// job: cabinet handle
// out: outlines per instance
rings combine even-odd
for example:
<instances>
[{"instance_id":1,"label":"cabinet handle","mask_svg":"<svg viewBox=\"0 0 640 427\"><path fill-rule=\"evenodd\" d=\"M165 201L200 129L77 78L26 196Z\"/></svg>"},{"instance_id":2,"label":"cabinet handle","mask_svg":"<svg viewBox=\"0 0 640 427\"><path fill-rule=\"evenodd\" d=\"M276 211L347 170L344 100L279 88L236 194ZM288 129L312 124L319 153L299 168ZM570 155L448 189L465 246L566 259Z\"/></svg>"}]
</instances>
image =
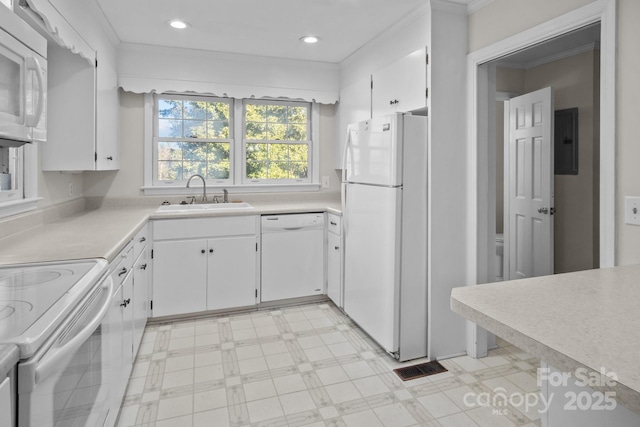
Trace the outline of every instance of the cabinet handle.
<instances>
[{"instance_id":1,"label":"cabinet handle","mask_svg":"<svg viewBox=\"0 0 640 427\"><path fill-rule=\"evenodd\" d=\"M203 248L201 251L202 254L205 254L206 252Z\"/></svg>"},{"instance_id":2,"label":"cabinet handle","mask_svg":"<svg viewBox=\"0 0 640 427\"><path fill-rule=\"evenodd\" d=\"M111 156L109 156L105 159L109 160L113 160L113 157Z\"/></svg>"},{"instance_id":3,"label":"cabinet handle","mask_svg":"<svg viewBox=\"0 0 640 427\"><path fill-rule=\"evenodd\" d=\"M334 226L337 226L337 223L332 221L330 221L330 224Z\"/></svg>"},{"instance_id":4,"label":"cabinet handle","mask_svg":"<svg viewBox=\"0 0 640 427\"><path fill-rule=\"evenodd\" d=\"M339 250L339 246L335 246L334 248L335 250Z\"/></svg>"},{"instance_id":5,"label":"cabinet handle","mask_svg":"<svg viewBox=\"0 0 640 427\"><path fill-rule=\"evenodd\" d=\"M125 307L127 307L131 300L129 297L128 299L124 300L123 301L120 305L120 306Z\"/></svg>"},{"instance_id":6,"label":"cabinet handle","mask_svg":"<svg viewBox=\"0 0 640 427\"><path fill-rule=\"evenodd\" d=\"M141 268L139 269L146 270L147 266L147 263L143 264L139 267Z\"/></svg>"},{"instance_id":7,"label":"cabinet handle","mask_svg":"<svg viewBox=\"0 0 640 427\"><path fill-rule=\"evenodd\" d=\"M127 270L124 266L118 274L118 276L120 276L126 273L127 271Z\"/></svg>"},{"instance_id":8,"label":"cabinet handle","mask_svg":"<svg viewBox=\"0 0 640 427\"><path fill-rule=\"evenodd\" d=\"M394 105L399 103L399 102L396 98L395 100L391 100L390 103L390 105Z\"/></svg>"},{"instance_id":9,"label":"cabinet handle","mask_svg":"<svg viewBox=\"0 0 640 427\"><path fill-rule=\"evenodd\" d=\"M146 241L146 237L141 237L139 241L141 243Z\"/></svg>"},{"instance_id":10,"label":"cabinet handle","mask_svg":"<svg viewBox=\"0 0 640 427\"><path fill-rule=\"evenodd\" d=\"M215 251L213 249L209 249L209 253L213 253Z\"/></svg>"}]
</instances>

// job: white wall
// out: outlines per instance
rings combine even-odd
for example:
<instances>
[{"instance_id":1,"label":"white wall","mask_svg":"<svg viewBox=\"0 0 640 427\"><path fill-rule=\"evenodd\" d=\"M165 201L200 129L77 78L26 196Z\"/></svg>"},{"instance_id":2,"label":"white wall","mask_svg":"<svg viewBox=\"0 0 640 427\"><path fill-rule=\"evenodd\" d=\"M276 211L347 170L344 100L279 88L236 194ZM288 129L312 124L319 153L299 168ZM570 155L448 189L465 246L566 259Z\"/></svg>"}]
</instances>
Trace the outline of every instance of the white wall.
<instances>
[{"instance_id":1,"label":"white wall","mask_svg":"<svg viewBox=\"0 0 640 427\"><path fill-rule=\"evenodd\" d=\"M617 242L616 247L616 264L628 264L640 262L640 227L624 224L624 195L640 195L640 170L637 166L637 159L640 159L640 146L637 142L637 120L638 114L637 101L640 96L640 50L636 47L640 36L640 27L637 22L640 15L640 3L636 0L617 0L617 88L616 95L617 109L616 132L616 213ZM538 0L534 2L527 0L494 0L492 3L469 16L469 48L471 52L528 29L579 7L589 4L591 0Z\"/></svg>"}]
</instances>

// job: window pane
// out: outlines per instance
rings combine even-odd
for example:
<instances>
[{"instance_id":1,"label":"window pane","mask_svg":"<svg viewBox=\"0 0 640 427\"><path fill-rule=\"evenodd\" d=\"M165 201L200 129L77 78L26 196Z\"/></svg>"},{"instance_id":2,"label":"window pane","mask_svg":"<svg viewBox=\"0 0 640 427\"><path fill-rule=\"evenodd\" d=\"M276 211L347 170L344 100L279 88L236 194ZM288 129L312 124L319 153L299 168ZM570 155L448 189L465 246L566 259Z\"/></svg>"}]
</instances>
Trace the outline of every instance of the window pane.
<instances>
[{"instance_id":1,"label":"window pane","mask_svg":"<svg viewBox=\"0 0 640 427\"><path fill-rule=\"evenodd\" d=\"M182 180L182 161L158 161L158 180Z\"/></svg>"},{"instance_id":2,"label":"window pane","mask_svg":"<svg viewBox=\"0 0 640 427\"><path fill-rule=\"evenodd\" d=\"M211 120L228 121L230 116L229 113L229 103L219 102L217 103L207 103L207 120Z\"/></svg>"},{"instance_id":3,"label":"window pane","mask_svg":"<svg viewBox=\"0 0 640 427\"><path fill-rule=\"evenodd\" d=\"M288 144L269 144L268 150L269 156L268 156L270 161L275 161L280 160L287 161L289 157L289 148Z\"/></svg>"},{"instance_id":4,"label":"window pane","mask_svg":"<svg viewBox=\"0 0 640 427\"><path fill-rule=\"evenodd\" d=\"M212 121L208 123L208 127L207 138L212 139L229 139L230 135L229 121Z\"/></svg>"},{"instance_id":5,"label":"window pane","mask_svg":"<svg viewBox=\"0 0 640 427\"><path fill-rule=\"evenodd\" d=\"M158 160L182 160L182 148L180 142L158 142Z\"/></svg>"},{"instance_id":6,"label":"window pane","mask_svg":"<svg viewBox=\"0 0 640 427\"><path fill-rule=\"evenodd\" d=\"M269 162L268 177L270 179L289 179L288 166L288 162L284 161L284 162Z\"/></svg>"},{"instance_id":7,"label":"window pane","mask_svg":"<svg viewBox=\"0 0 640 427\"><path fill-rule=\"evenodd\" d=\"M206 138L206 126L205 121L190 120L184 120L184 138Z\"/></svg>"},{"instance_id":8,"label":"window pane","mask_svg":"<svg viewBox=\"0 0 640 427\"><path fill-rule=\"evenodd\" d=\"M159 119L158 128L158 136L161 137L175 138L179 138L183 136L182 127L182 120L163 119Z\"/></svg>"},{"instance_id":9,"label":"window pane","mask_svg":"<svg viewBox=\"0 0 640 427\"><path fill-rule=\"evenodd\" d=\"M285 124L273 124L269 123L271 124L267 124L267 135L266 140L287 140L286 134L287 132L287 128Z\"/></svg>"},{"instance_id":10,"label":"window pane","mask_svg":"<svg viewBox=\"0 0 640 427\"><path fill-rule=\"evenodd\" d=\"M207 108L206 104L208 103L201 101L184 101L184 119L197 119L202 120L206 119Z\"/></svg>"},{"instance_id":11,"label":"window pane","mask_svg":"<svg viewBox=\"0 0 640 427\"><path fill-rule=\"evenodd\" d=\"M307 120L307 107L300 107L288 106L288 123L302 123L306 124Z\"/></svg>"},{"instance_id":12,"label":"window pane","mask_svg":"<svg viewBox=\"0 0 640 427\"><path fill-rule=\"evenodd\" d=\"M248 122L246 124L246 139L253 140L266 140L266 123Z\"/></svg>"},{"instance_id":13,"label":"window pane","mask_svg":"<svg viewBox=\"0 0 640 427\"><path fill-rule=\"evenodd\" d=\"M294 162L301 162L308 163L308 148L307 144L289 144L289 157L290 161Z\"/></svg>"},{"instance_id":14,"label":"window pane","mask_svg":"<svg viewBox=\"0 0 640 427\"><path fill-rule=\"evenodd\" d=\"M183 165L183 173L184 179L188 179L191 175L197 174L204 175L206 172L206 162L202 161L203 162L195 161L184 161Z\"/></svg>"},{"instance_id":15,"label":"window pane","mask_svg":"<svg viewBox=\"0 0 640 427\"><path fill-rule=\"evenodd\" d=\"M305 141L309 138L307 138L306 124L291 124L288 128L284 139L292 141Z\"/></svg>"},{"instance_id":16,"label":"window pane","mask_svg":"<svg viewBox=\"0 0 640 427\"><path fill-rule=\"evenodd\" d=\"M158 116L161 118L167 118L182 119L182 101L176 100L162 99L158 99Z\"/></svg>"},{"instance_id":17,"label":"window pane","mask_svg":"<svg viewBox=\"0 0 640 427\"><path fill-rule=\"evenodd\" d=\"M230 143L208 143L208 155L207 160L211 163L215 163L224 161L229 162L230 156Z\"/></svg>"},{"instance_id":18,"label":"window pane","mask_svg":"<svg viewBox=\"0 0 640 427\"><path fill-rule=\"evenodd\" d=\"M247 121L266 122L266 105L246 104L245 107L245 120Z\"/></svg>"},{"instance_id":19,"label":"window pane","mask_svg":"<svg viewBox=\"0 0 640 427\"><path fill-rule=\"evenodd\" d=\"M308 172L308 164L305 162L290 162L290 174L289 178L300 179L307 178Z\"/></svg>"},{"instance_id":20,"label":"window pane","mask_svg":"<svg viewBox=\"0 0 640 427\"><path fill-rule=\"evenodd\" d=\"M183 160L196 160L206 162L207 158L207 144L203 143L183 143Z\"/></svg>"},{"instance_id":21,"label":"window pane","mask_svg":"<svg viewBox=\"0 0 640 427\"><path fill-rule=\"evenodd\" d=\"M283 124L287 122L287 106L281 105L267 105L267 122L274 123L283 123Z\"/></svg>"},{"instance_id":22,"label":"window pane","mask_svg":"<svg viewBox=\"0 0 640 427\"><path fill-rule=\"evenodd\" d=\"M263 161L250 161L248 160L246 164L247 178L254 179L267 179L267 163Z\"/></svg>"},{"instance_id":23,"label":"window pane","mask_svg":"<svg viewBox=\"0 0 640 427\"><path fill-rule=\"evenodd\" d=\"M247 144L246 151L247 161L267 161L267 144L260 144L250 143L252 144Z\"/></svg>"}]
</instances>

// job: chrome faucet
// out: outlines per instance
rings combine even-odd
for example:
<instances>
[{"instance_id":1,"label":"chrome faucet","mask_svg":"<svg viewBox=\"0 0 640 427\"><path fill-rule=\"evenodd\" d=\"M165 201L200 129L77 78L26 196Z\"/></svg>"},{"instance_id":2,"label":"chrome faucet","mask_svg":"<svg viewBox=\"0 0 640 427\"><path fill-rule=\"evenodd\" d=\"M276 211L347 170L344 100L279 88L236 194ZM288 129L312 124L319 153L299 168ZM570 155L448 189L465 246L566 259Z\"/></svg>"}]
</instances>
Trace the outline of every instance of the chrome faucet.
<instances>
[{"instance_id":1,"label":"chrome faucet","mask_svg":"<svg viewBox=\"0 0 640 427\"><path fill-rule=\"evenodd\" d=\"M228 203L228 190L224 189L223 190L223 203Z\"/></svg>"},{"instance_id":2,"label":"chrome faucet","mask_svg":"<svg viewBox=\"0 0 640 427\"><path fill-rule=\"evenodd\" d=\"M190 176L188 180L187 181L186 188L190 188L190 184L191 180L195 177L197 177L201 179L203 183L203 197L202 201L205 202L207 201L206 188L206 183L205 179L202 175L198 174L193 174L195 175Z\"/></svg>"}]
</instances>

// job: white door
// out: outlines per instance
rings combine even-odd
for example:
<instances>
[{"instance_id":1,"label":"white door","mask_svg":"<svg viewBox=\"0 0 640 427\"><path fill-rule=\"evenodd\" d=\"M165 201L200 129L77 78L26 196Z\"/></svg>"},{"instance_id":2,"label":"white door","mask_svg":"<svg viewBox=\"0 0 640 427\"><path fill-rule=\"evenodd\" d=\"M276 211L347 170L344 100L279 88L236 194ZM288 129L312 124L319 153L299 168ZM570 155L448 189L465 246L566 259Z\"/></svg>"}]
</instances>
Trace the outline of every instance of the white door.
<instances>
[{"instance_id":1,"label":"white door","mask_svg":"<svg viewBox=\"0 0 640 427\"><path fill-rule=\"evenodd\" d=\"M553 274L553 211L554 201L553 178L553 91L549 87L511 99L509 103L509 135L505 152L508 153L509 183L506 188L508 204L509 263L509 279L515 279Z\"/></svg>"}]
</instances>

